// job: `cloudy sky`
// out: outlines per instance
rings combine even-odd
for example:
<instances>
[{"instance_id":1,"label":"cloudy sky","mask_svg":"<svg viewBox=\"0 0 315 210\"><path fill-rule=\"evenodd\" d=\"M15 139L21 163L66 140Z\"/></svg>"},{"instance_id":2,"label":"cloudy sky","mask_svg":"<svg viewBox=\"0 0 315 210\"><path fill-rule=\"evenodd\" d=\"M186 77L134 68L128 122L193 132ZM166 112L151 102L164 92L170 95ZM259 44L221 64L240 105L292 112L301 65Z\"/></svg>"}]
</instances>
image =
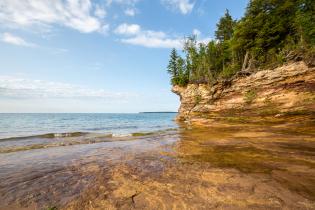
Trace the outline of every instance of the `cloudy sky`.
<instances>
[{"instance_id":1,"label":"cloudy sky","mask_svg":"<svg viewBox=\"0 0 315 210\"><path fill-rule=\"evenodd\" d=\"M229 9L234 18L240 18L243 14L248 0L22 0L0 0L0 112L128 112L151 111L176 111L179 105L179 99L170 90L169 78L166 71L170 49L174 48L181 49L183 37L193 34L198 35L199 41L204 42L213 38L216 23L224 13L225 9Z\"/></svg>"}]
</instances>

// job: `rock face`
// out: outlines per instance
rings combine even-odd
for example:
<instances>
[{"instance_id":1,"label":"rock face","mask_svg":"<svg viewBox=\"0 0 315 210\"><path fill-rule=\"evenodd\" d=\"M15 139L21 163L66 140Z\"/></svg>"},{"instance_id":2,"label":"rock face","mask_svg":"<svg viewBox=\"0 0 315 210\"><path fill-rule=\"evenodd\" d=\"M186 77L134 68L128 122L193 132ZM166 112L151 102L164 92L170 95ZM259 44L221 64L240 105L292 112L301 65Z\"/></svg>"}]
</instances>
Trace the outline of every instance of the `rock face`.
<instances>
[{"instance_id":1,"label":"rock face","mask_svg":"<svg viewBox=\"0 0 315 210\"><path fill-rule=\"evenodd\" d=\"M181 103L177 120L192 121L205 119L239 115L246 116L274 116L278 117L287 114L315 114L315 67L308 67L303 61L288 64L272 70L265 70L249 74L239 74L228 81L221 81L211 86L207 84L190 84L186 87L173 86L172 91L180 96Z\"/></svg>"}]
</instances>

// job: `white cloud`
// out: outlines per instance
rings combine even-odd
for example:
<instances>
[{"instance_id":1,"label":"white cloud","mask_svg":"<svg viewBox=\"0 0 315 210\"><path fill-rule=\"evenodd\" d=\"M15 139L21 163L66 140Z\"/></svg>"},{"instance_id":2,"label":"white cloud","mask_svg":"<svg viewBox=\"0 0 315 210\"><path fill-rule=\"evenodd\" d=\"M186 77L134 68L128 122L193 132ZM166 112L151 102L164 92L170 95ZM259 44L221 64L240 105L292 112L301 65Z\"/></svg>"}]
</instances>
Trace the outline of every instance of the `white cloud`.
<instances>
[{"instance_id":1,"label":"white cloud","mask_svg":"<svg viewBox=\"0 0 315 210\"><path fill-rule=\"evenodd\" d=\"M130 16L135 16L136 14L136 10L132 8L129 8L124 11L125 15Z\"/></svg>"},{"instance_id":2,"label":"white cloud","mask_svg":"<svg viewBox=\"0 0 315 210\"><path fill-rule=\"evenodd\" d=\"M115 33L120 35L127 36L126 38L123 38L119 40L123 43L142 46L152 48L180 48L182 45L182 40L177 38L172 38L163 32L160 31L142 30L140 25L124 23L120 25L115 29Z\"/></svg>"},{"instance_id":3,"label":"white cloud","mask_svg":"<svg viewBox=\"0 0 315 210\"><path fill-rule=\"evenodd\" d=\"M109 6L113 3L124 5L134 5L138 2L140 1L138 0L105 0L107 6Z\"/></svg>"},{"instance_id":4,"label":"white cloud","mask_svg":"<svg viewBox=\"0 0 315 210\"><path fill-rule=\"evenodd\" d=\"M55 24L74 29L84 33L88 33L101 30L104 24L102 19L106 14L105 10L95 4L92 4L91 0L17 0L0 0L0 24L9 27L25 28L30 27L49 27Z\"/></svg>"},{"instance_id":5,"label":"white cloud","mask_svg":"<svg viewBox=\"0 0 315 210\"><path fill-rule=\"evenodd\" d=\"M36 44L25 41L24 39L15 35L8 33L3 33L1 36L1 41L6 43L19 46L30 47L34 47L38 46Z\"/></svg>"},{"instance_id":6,"label":"white cloud","mask_svg":"<svg viewBox=\"0 0 315 210\"><path fill-rule=\"evenodd\" d=\"M183 43L183 40L181 39L177 39L167 38L165 34L162 35L164 36L160 36L154 32L148 32L148 31L131 38L121 39L122 42L125 43L129 44L142 46L150 48L181 48Z\"/></svg>"},{"instance_id":7,"label":"white cloud","mask_svg":"<svg viewBox=\"0 0 315 210\"><path fill-rule=\"evenodd\" d=\"M123 36L125 36L119 40L123 43L141 46L151 48L173 48L182 49L185 39L183 35L182 37L177 36L173 36L161 31L143 30L140 25L123 23L115 29L115 33ZM212 38L204 38L200 39L201 35L201 31L194 29L192 34L197 36L197 43L202 43L207 44Z\"/></svg>"},{"instance_id":8,"label":"white cloud","mask_svg":"<svg viewBox=\"0 0 315 210\"><path fill-rule=\"evenodd\" d=\"M115 32L116 34L125 35L132 35L139 34L141 29L141 27L139 25L135 24L128 24L124 23L120 25L115 29L114 33Z\"/></svg>"},{"instance_id":9,"label":"white cloud","mask_svg":"<svg viewBox=\"0 0 315 210\"><path fill-rule=\"evenodd\" d=\"M29 99L32 98L86 98L121 99L125 99L131 95L124 93L114 93L106 91L102 89L93 89L79 86L70 84L53 82L38 80L33 80L14 77L8 76L0 76L0 97L25 98Z\"/></svg>"},{"instance_id":10,"label":"white cloud","mask_svg":"<svg viewBox=\"0 0 315 210\"><path fill-rule=\"evenodd\" d=\"M197 37L201 35L201 33L198 29L194 29L193 31L193 35L197 36Z\"/></svg>"},{"instance_id":11,"label":"white cloud","mask_svg":"<svg viewBox=\"0 0 315 210\"><path fill-rule=\"evenodd\" d=\"M98 5L96 5L94 13L98 18L104 18L106 15L107 14L104 8L103 8Z\"/></svg>"},{"instance_id":12,"label":"white cloud","mask_svg":"<svg viewBox=\"0 0 315 210\"><path fill-rule=\"evenodd\" d=\"M214 39L211 38L207 38L207 37L205 38L201 32L201 31L197 29L193 29L192 34L192 35L196 36L197 40L197 44L207 44Z\"/></svg>"},{"instance_id":13,"label":"white cloud","mask_svg":"<svg viewBox=\"0 0 315 210\"><path fill-rule=\"evenodd\" d=\"M193 10L194 6L195 3L190 0L162 0L162 4L163 4L169 8L170 8L174 10L178 10L183 14L185 15L189 13Z\"/></svg>"}]
</instances>

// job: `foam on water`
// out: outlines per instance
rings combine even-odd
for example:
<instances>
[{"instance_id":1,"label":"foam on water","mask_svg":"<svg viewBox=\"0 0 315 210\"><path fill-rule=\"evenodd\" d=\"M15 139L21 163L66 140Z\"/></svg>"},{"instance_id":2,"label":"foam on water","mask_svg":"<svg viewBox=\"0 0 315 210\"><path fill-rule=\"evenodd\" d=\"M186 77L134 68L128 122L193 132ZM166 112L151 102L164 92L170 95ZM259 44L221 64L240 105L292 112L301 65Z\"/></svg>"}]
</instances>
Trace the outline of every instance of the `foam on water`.
<instances>
[{"instance_id":1,"label":"foam on water","mask_svg":"<svg viewBox=\"0 0 315 210\"><path fill-rule=\"evenodd\" d=\"M172 121L175 117L176 113L141 113L137 114L0 114L0 141L7 140L13 140L33 138L55 138L78 137L90 134L105 134L112 135L112 137L132 136L133 133L145 133L174 128L178 126Z\"/></svg>"}]
</instances>

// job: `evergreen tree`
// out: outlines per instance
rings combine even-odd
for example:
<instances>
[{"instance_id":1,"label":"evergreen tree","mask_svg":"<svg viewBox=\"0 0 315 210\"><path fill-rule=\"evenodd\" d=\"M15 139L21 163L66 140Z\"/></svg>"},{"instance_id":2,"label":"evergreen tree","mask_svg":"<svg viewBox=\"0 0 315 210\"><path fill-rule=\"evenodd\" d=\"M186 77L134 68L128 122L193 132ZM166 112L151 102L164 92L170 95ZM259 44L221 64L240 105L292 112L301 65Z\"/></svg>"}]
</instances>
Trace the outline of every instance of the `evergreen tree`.
<instances>
[{"instance_id":1,"label":"evergreen tree","mask_svg":"<svg viewBox=\"0 0 315 210\"><path fill-rule=\"evenodd\" d=\"M183 50L186 54L187 66L187 70L188 70L190 74L190 79L189 77L190 82L194 83L196 81L197 77L197 68L198 58L197 43L196 36L193 35L193 36L188 37L185 41L184 46L184 50Z\"/></svg>"},{"instance_id":2,"label":"evergreen tree","mask_svg":"<svg viewBox=\"0 0 315 210\"><path fill-rule=\"evenodd\" d=\"M235 22L227 9L225 15L219 20L215 34L217 40L211 41L207 44L198 44L195 36L188 37L185 42L184 47L185 59L178 56L175 49L172 50L171 57L168 67L168 71L171 75L172 84L184 86L190 83L204 83L213 84L218 79L227 79L234 75L237 71L248 69L274 67L282 64L298 55L310 63L315 63L315 5L314 0L250 0L243 18Z\"/></svg>"},{"instance_id":3,"label":"evergreen tree","mask_svg":"<svg viewBox=\"0 0 315 210\"><path fill-rule=\"evenodd\" d=\"M225 15L220 19L218 24L217 25L217 29L215 32L216 39L220 41L221 42L226 41L231 39L233 35L233 29L235 25L235 21L234 21L229 13L229 10L226 10Z\"/></svg>"},{"instance_id":4,"label":"evergreen tree","mask_svg":"<svg viewBox=\"0 0 315 210\"><path fill-rule=\"evenodd\" d=\"M298 3L296 14L295 25L297 29L299 32L299 36L301 44L305 45L303 44L315 45L315 4L313 0L299 0Z\"/></svg>"},{"instance_id":5,"label":"evergreen tree","mask_svg":"<svg viewBox=\"0 0 315 210\"><path fill-rule=\"evenodd\" d=\"M185 61L183 58L179 57L178 57L177 61L178 77L177 82L176 80L177 85L184 86L188 84L188 81L189 77L186 70Z\"/></svg>"},{"instance_id":6,"label":"evergreen tree","mask_svg":"<svg viewBox=\"0 0 315 210\"><path fill-rule=\"evenodd\" d=\"M173 48L171 52L170 59L167 69L168 72L171 76L171 82L174 86L175 85L178 79L178 63L177 65L178 56L177 52L175 48Z\"/></svg>"}]
</instances>

